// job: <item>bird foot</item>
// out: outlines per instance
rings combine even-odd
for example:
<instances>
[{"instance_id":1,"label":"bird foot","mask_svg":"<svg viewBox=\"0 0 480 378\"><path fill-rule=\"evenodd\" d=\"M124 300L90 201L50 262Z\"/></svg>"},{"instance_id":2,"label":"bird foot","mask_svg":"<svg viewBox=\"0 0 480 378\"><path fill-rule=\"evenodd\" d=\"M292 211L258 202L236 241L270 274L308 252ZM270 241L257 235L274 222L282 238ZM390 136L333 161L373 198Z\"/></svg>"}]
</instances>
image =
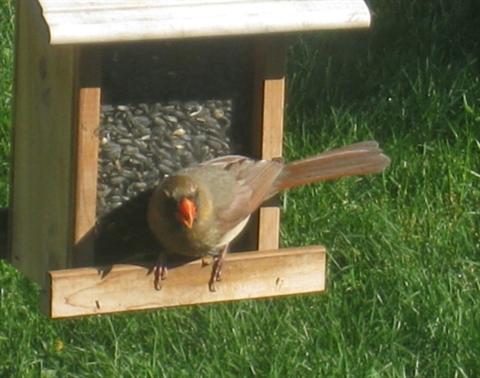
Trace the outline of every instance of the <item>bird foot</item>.
<instances>
[{"instance_id":1,"label":"bird foot","mask_svg":"<svg viewBox=\"0 0 480 378\"><path fill-rule=\"evenodd\" d=\"M209 282L209 289L211 292L215 292L216 288L215 284L216 282L221 280L223 263L223 256L218 256L214 258L211 275Z\"/></svg>"},{"instance_id":2,"label":"bird foot","mask_svg":"<svg viewBox=\"0 0 480 378\"><path fill-rule=\"evenodd\" d=\"M211 292L215 292L216 288L215 284L216 282L221 280L223 264L225 256L228 250L228 244L226 244L223 248L219 254L213 257L213 263L211 275L209 282L209 289Z\"/></svg>"},{"instance_id":3,"label":"bird foot","mask_svg":"<svg viewBox=\"0 0 480 378\"><path fill-rule=\"evenodd\" d=\"M160 257L156 264L154 268L154 287L157 291L161 290L162 284L161 286L161 281L166 279L167 277L168 269L166 264L166 260L165 256L161 256L163 257Z\"/></svg>"}]
</instances>

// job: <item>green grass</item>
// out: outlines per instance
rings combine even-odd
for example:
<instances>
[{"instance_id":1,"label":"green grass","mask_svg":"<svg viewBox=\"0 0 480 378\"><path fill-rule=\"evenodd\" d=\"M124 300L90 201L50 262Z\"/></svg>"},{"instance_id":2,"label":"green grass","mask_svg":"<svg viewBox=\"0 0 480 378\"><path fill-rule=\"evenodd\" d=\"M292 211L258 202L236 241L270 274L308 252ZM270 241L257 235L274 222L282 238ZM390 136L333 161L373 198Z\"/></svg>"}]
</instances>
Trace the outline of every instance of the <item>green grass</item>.
<instances>
[{"instance_id":1,"label":"green grass","mask_svg":"<svg viewBox=\"0 0 480 378\"><path fill-rule=\"evenodd\" d=\"M13 59L13 31L14 27L13 8L13 2L6 0L0 0L0 31L1 35L0 42L0 133L0 206L6 206L8 194L8 172L9 166L8 159L10 148L10 122L12 93Z\"/></svg>"},{"instance_id":2,"label":"green grass","mask_svg":"<svg viewBox=\"0 0 480 378\"><path fill-rule=\"evenodd\" d=\"M480 7L475 0L454 2L440 1L420 2L386 0L371 2L375 18L370 31L332 32L302 37L289 52L289 100L286 140L287 159L302 157L335 146L370 138L378 139L393 161L386 174L297 189L285 196L282 236L283 245L325 244L329 249L328 291L322 295L195 307L52 322L37 312L37 288L6 264L0 262L0 377L132 376L223 376L398 377L476 377L480 375L480 85L480 44L477 33ZM5 159L9 149L9 108L11 103L12 29L10 0L1 0L0 150L1 198L5 204L7 175Z\"/></svg>"}]
</instances>

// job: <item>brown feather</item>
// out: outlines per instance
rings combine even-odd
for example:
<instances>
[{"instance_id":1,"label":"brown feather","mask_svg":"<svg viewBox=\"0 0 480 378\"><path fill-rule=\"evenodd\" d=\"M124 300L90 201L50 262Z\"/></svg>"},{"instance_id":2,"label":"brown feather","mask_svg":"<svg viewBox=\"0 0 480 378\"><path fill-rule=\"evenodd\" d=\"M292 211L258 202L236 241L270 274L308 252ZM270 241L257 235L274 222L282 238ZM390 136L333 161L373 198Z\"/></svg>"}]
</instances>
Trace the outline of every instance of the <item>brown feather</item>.
<instances>
[{"instance_id":1,"label":"brown feather","mask_svg":"<svg viewBox=\"0 0 480 378\"><path fill-rule=\"evenodd\" d=\"M227 206L217 207L216 212L217 224L222 232L227 232L241 222L260 206L271 189L273 184L283 170L284 165L278 162L263 160L257 161L246 157L234 155L230 155L211 160L200 164L200 166L211 167L216 167L228 172L235 178L236 184L232 189L232 200ZM224 196L225 189L216 185L205 184L210 187L213 198L218 198Z\"/></svg>"},{"instance_id":2,"label":"brown feather","mask_svg":"<svg viewBox=\"0 0 480 378\"><path fill-rule=\"evenodd\" d=\"M316 182L338 179L342 177L357 175L363 175L382 172L390 163L390 159L383 154L376 141L367 141L332 150L306 159L293 162L285 166L281 174L275 182L269 195L270 197L281 191L295 187Z\"/></svg>"}]
</instances>

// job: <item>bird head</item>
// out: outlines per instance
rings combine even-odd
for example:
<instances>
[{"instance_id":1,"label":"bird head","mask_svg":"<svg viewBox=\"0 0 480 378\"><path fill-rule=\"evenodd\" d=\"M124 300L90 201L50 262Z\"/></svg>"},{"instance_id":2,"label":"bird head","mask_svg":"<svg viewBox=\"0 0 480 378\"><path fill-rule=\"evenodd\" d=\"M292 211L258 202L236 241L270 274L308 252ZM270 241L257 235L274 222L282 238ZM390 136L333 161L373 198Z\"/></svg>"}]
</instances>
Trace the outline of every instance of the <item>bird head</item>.
<instances>
[{"instance_id":1,"label":"bird head","mask_svg":"<svg viewBox=\"0 0 480 378\"><path fill-rule=\"evenodd\" d=\"M168 210L178 223L184 227L191 229L197 219L198 214L199 192L198 186L196 184L192 179L186 176L172 176L163 184L163 193L166 199L166 205Z\"/></svg>"}]
</instances>

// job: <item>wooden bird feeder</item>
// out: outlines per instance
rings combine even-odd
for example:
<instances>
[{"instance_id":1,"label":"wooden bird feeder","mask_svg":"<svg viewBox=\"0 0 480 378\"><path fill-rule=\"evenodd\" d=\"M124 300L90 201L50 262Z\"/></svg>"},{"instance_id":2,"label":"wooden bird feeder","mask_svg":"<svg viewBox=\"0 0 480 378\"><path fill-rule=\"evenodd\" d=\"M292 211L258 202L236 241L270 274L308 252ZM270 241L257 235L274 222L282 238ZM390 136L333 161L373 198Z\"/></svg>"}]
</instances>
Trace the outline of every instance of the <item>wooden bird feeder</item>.
<instances>
[{"instance_id":1,"label":"wooden bird feeder","mask_svg":"<svg viewBox=\"0 0 480 378\"><path fill-rule=\"evenodd\" d=\"M196 261L174 263L160 292L153 289L152 258L159 249L149 233L145 218L146 200L152 188L165 175L179 167L226 153L240 153L267 159L281 157L285 86L285 48L290 35L300 32L367 27L370 20L368 9L362 0L177 0L173 1L147 0L23 0L17 2L16 57L12 171L8 258L14 266L41 286L46 310L51 317L64 317L322 291L325 284L325 249L320 246L279 249L279 209L275 204L261 208L246 234L227 259L222 280L214 293L209 291L207 283L211 268Z\"/></svg>"}]
</instances>

